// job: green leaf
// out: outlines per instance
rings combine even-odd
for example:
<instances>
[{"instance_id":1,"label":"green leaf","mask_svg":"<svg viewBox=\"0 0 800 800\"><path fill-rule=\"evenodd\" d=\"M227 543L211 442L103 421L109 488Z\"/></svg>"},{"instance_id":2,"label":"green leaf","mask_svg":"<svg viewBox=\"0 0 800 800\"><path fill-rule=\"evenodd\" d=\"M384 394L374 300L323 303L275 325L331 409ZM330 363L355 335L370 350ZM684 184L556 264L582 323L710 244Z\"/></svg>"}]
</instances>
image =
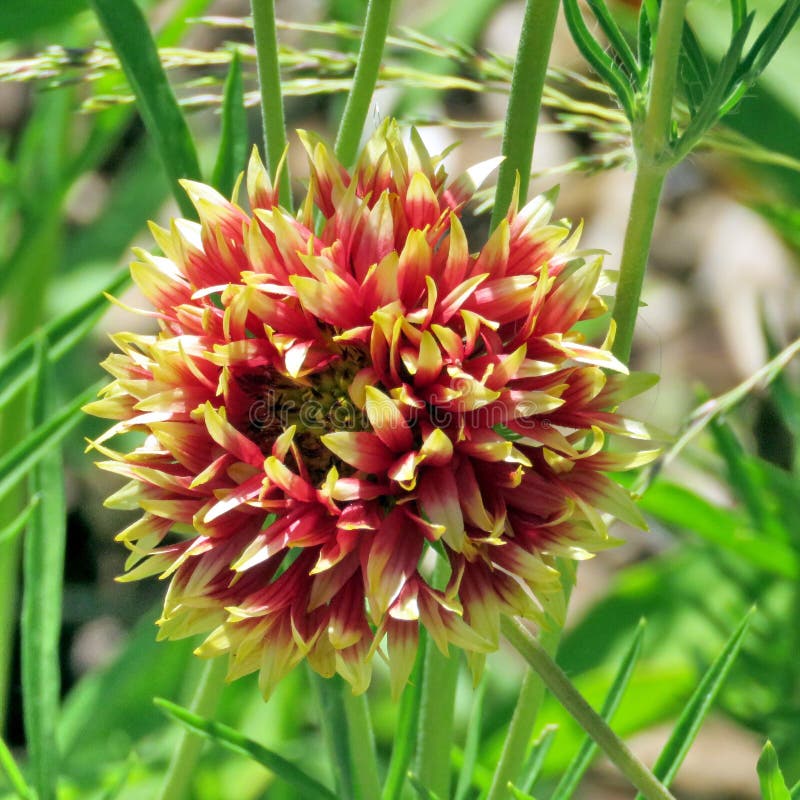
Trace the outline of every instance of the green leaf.
<instances>
[{"instance_id":1,"label":"green leaf","mask_svg":"<svg viewBox=\"0 0 800 800\"><path fill-rule=\"evenodd\" d=\"M403 691L399 706L391 757L382 793L381 800L397 800L401 797L409 766L416 747L416 739L422 694L424 656L427 638L425 631L421 631L415 662L408 683Z\"/></svg>"},{"instance_id":2,"label":"green leaf","mask_svg":"<svg viewBox=\"0 0 800 800\"><path fill-rule=\"evenodd\" d=\"M65 519L66 512L60 447L49 441L47 450L33 467L30 478L31 495L40 498L33 511L24 544L23 571L24 578L21 617L21 663L24 719L27 745L33 781L39 800L55 800L59 770L56 734L61 687L59 652L61 609L66 532ZM32 395L32 427L35 431L46 422L52 402L53 389L46 358L46 339L38 342L36 364L37 378Z\"/></svg>"},{"instance_id":3,"label":"green leaf","mask_svg":"<svg viewBox=\"0 0 800 800\"><path fill-rule=\"evenodd\" d=\"M639 65L624 35L611 14L604 0L588 0L588 5L606 36L619 60L625 69L635 89L640 89L639 72Z\"/></svg>"},{"instance_id":4,"label":"green leaf","mask_svg":"<svg viewBox=\"0 0 800 800\"><path fill-rule=\"evenodd\" d=\"M113 293L123 288L130 280L130 274L127 268L117 273L106 285L103 290L88 299L76 308L43 326L41 332L35 332L17 344L0 362L0 410L35 376L35 371L33 358L38 337L42 335L46 337L49 343L47 357L50 364L54 364L90 333L94 330L97 322L110 306L105 293Z\"/></svg>"},{"instance_id":5,"label":"green leaf","mask_svg":"<svg viewBox=\"0 0 800 800\"><path fill-rule=\"evenodd\" d=\"M37 800L35 792L26 782L12 754L5 741L0 736L0 767L6 775L10 784L13 789L22 800Z\"/></svg>"},{"instance_id":6,"label":"green leaf","mask_svg":"<svg viewBox=\"0 0 800 800\"><path fill-rule=\"evenodd\" d=\"M767 740L757 764L757 769L761 793L763 800L791 800L791 795L786 785L784 777L779 766L777 754L771 742Z\"/></svg>"},{"instance_id":7,"label":"green leaf","mask_svg":"<svg viewBox=\"0 0 800 800\"><path fill-rule=\"evenodd\" d=\"M34 497L25 509L15 517L13 521L0 530L0 545L13 541L24 529L28 522L32 513L39 501L39 497Z\"/></svg>"},{"instance_id":8,"label":"green leaf","mask_svg":"<svg viewBox=\"0 0 800 800\"><path fill-rule=\"evenodd\" d=\"M736 76L747 86L751 85L763 71L770 62L790 31L791 31L800 15L800 0L785 0L766 25L752 46L746 57L742 61Z\"/></svg>"},{"instance_id":9,"label":"green leaf","mask_svg":"<svg viewBox=\"0 0 800 800\"><path fill-rule=\"evenodd\" d=\"M523 791L527 792L531 791L541 771L548 753L554 742L558 729L556 725L549 725L543 731L536 741L535 741L522 772L520 780L520 786Z\"/></svg>"},{"instance_id":10,"label":"green leaf","mask_svg":"<svg viewBox=\"0 0 800 800\"><path fill-rule=\"evenodd\" d=\"M697 735L702 724L710 710L738 654L747 631L753 613L751 609L731 636L723 650L707 671L686 705L670 737L653 767L653 773L666 787L671 783ZM640 793L635 800L645 800Z\"/></svg>"},{"instance_id":11,"label":"green leaf","mask_svg":"<svg viewBox=\"0 0 800 800\"><path fill-rule=\"evenodd\" d=\"M532 795L523 791L512 784L510 782L507 787L513 796L514 800L536 800L536 798Z\"/></svg>"},{"instance_id":12,"label":"green leaf","mask_svg":"<svg viewBox=\"0 0 800 800\"><path fill-rule=\"evenodd\" d=\"M165 169L171 180L174 195L184 216L195 217L194 208L178 182L182 178L202 180L195 145L185 119L164 73L154 41L142 12L133 0L89 0L117 55L136 98L138 109L148 133L156 145Z\"/></svg>"},{"instance_id":13,"label":"green leaf","mask_svg":"<svg viewBox=\"0 0 800 800\"><path fill-rule=\"evenodd\" d=\"M412 786L420 800L441 800L436 793L429 789L418 779L416 775L409 773L408 778Z\"/></svg>"},{"instance_id":14,"label":"green leaf","mask_svg":"<svg viewBox=\"0 0 800 800\"><path fill-rule=\"evenodd\" d=\"M587 27L576 0L564 0L563 5L566 20L573 39L576 45L584 57L600 76L606 81L615 93L629 120L633 120L635 115L634 96L631 87L614 62L597 41Z\"/></svg>"},{"instance_id":15,"label":"green leaf","mask_svg":"<svg viewBox=\"0 0 800 800\"><path fill-rule=\"evenodd\" d=\"M660 479L651 485L639 501L639 507L665 524L687 530L711 543L725 548L744 558L752 564L779 576L795 580L800 574L800 561L796 552L784 542L771 537L766 546L764 534L747 523L740 513L714 505L685 487Z\"/></svg>"},{"instance_id":16,"label":"green leaf","mask_svg":"<svg viewBox=\"0 0 800 800\"><path fill-rule=\"evenodd\" d=\"M221 115L222 121L219 148L212 178L213 186L225 196L230 196L238 175L245 167L249 142L240 53L234 50L223 92L223 99Z\"/></svg>"},{"instance_id":17,"label":"green leaf","mask_svg":"<svg viewBox=\"0 0 800 800\"><path fill-rule=\"evenodd\" d=\"M0 40L24 39L42 30L62 26L73 16L86 8L86 0L4 0L0 7Z\"/></svg>"},{"instance_id":18,"label":"green leaf","mask_svg":"<svg viewBox=\"0 0 800 800\"><path fill-rule=\"evenodd\" d=\"M471 788L473 774L477 760L481 737L481 724L483 716L483 703L487 686L487 680L485 672L474 694L463 755L463 762L453 800L466 800Z\"/></svg>"},{"instance_id":19,"label":"green leaf","mask_svg":"<svg viewBox=\"0 0 800 800\"><path fill-rule=\"evenodd\" d=\"M200 717L180 706L161 698L155 698L154 703L167 714L191 730L211 740L230 751L243 755L257 762L294 787L300 792L302 797L317 798L324 800L336 800L334 793L285 758L244 736L234 729L226 725Z\"/></svg>"},{"instance_id":20,"label":"green leaf","mask_svg":"<svg viewBox=\"0 0 800 800\"><path fill-rule=\"evenodd\" d=\"M620 703L630 681L635 666L640 656L645 626L643 619L637 628L630 646L623 658L618 671L601 710L601 715L604 720L610 722ZM550 800L568 800L574 793L597 751L597 745L587 736L575 757L563 775L552 795Z\"/></svg>"},{"instance_id":21,"label":"green leaf","mask_svg":"<svg viewBox=\"0 0 800 800\"><path fill-rule=\"evenodd\" d=\"M103 382L99 382L81 393L65 406L48 418L46 422L32 431L20 442L0 458L0 498L23 478L28 472L48 451L62 440L83 418L81 408L93 399Z\"/></svg>"}]
</instances>

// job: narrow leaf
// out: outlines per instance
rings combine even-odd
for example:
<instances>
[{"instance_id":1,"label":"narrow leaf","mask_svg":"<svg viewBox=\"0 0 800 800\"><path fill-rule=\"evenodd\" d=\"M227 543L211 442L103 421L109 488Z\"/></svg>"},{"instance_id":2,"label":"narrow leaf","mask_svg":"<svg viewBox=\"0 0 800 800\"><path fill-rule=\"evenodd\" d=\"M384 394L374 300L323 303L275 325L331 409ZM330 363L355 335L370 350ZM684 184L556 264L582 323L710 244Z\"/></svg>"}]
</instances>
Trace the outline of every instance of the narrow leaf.
<instances>
[{"instance_id":1,"label":"narrow leaf","mask_svg":"<svg viewBox=\"0 0 800 800\"><path fill-rule=\"evenodd\" d=\"M551 725L545 727L542 733L534 744L529 755L520 779L520 786L523 791L527 792L531 791L540 773L548 753L554 742L557 731L557 726Z\"/></svg>"},{"instance_id":2,"label":"narrow leaf","mask_svg":"<svg viewBox=\"0 0 800 800\"><path fill-rule=\"evenodd\" d=\"M473 773L476 765L481 736L481 724L483 716L483 703L487 686L487 681L485 672L474 695L463 756L463 762L453 800L466 800L472 784Z\"/></svg>"},{"instance_id":3,"label":"narrow leaf","mask_svg":"<svg viewBox=\"0 0 800 800\"><path fill-rule=\"evenodd\" d=\"M34 497L25 509L17 515L13 521L0 530L0 545L13 541L24 529L30 518L32 513L39 501L39 497Z\"/></svg>"},{"instance_id":4,"label":"narrow leaf","mask_svg":"<svg viewBox=\"0 0 800 800\"><path fill-rule=\"evenodd\" d=\"M640 88L639 75L639 65L624 35L611 14L604 0L588 0L588 5L609 41L613 49L636 89Z\"/></svg>"},{"instance_id":5,"label":"narrow leaf","mask_svg":"<svg viewBox=\"0 0 800 800\"><path fill-rule=\"evenodd\" d=\"M612 88L629 119L634 119L634 103L632 89L626 80L620 73L619 69L593 36L586 25L576 0L564 0L563 5L566 20L575 44L589 63L595 70Z\"/></svg>"},{"instance_id":6,"label":"narrow leaf","mask_svg":"<svg viewBox=\"0 0 800 800\"><path fill-rule=\"evenodd\" d=\"M174 195L184 215L194 217L194 208L177 181L183 178L201 180L201 174L195 145L185 119L166 77L152 35L142 12L133 0L89 0L110 41L136 98L138 109L145 126L159 153L166 172L170 178Z\"/></svg>"},{"instance_id":7,"label":"narrow leaf","mask_svg":"<svg viewBox=\"0 0 800 800\"><path fill-rule=\"evenodd\" d=\"M532 795L523 791L512 784L510 782L507 787L513 796L514 800L536 800L536 798Z\"/></svg>"},{"instance_id":8,"label":"narrow leaf","mask_svg":"<svg viewBox=\"0 0 800 800\"><path fill-rule=\"evenodd\" d=\"M671 783L697 735L704 720L711 708L738 654L747 631L754 610L750 609L726 644L723 650L707 671L685 707L670 737L656 762L652 772L666 787ZM636 800L644 800L642 795L638 794Z\"/></svg>"},{"instance_id":9,"label":"narrow leaf","mask_svg":"<svg viewBox=\"0 0 800 800\"><path fill-rule=\"evenodd\" d=\"M224 195L229 196L233 189L238 175L245 167L249 142L246 110L244 103L244 91L240 53L234 49L224 87L221 115L221 126L220 143L212 179L214 187Z\"/></svg>"},{"instance_id":10,"label":"narrow leaf","mask_svg":"<svg viewBox=\"0 0 800 800\"><path fill-rule=\"evenodd\" d=\"M37 427L12 449L0 457L0 498L26 475L30 468L35 464L73 429L83 417L81 407L93 399L104 382L98 382L75 398L69 403L47 419L46 423Z\"/></svg>"},{"instance_id":11,"label":"narrow leaf","mask_svg":"<svg viewBox=\"0 0 800 800\"><path fill-rule=\"evenodd\" d=\"M59 769L56 739L61 684L59 652L61 609L66 531L65 522L66 512L60 446L48 442L48 449L32 469L29 482L31 495L40 499L33 510L24 543L21 624L21 664L24 722L33 781L39 800L55 800ZM36 360L37 379L32 394L31 425L35 431L46 421L52 404L53 388L46 356L46 340L40 340Z\"/></svg>"},{"instance_id":12,"label":"narrow leaf","mask_svg":"<svg viewBox=\"0 0 800 800\"><path fill-rule=\"evenodd\" d=\"M763 749L757 764L757 769L761 793L763 800L791 800L791 795L786 785L785 780L780 768L776 751L769 739Z\"/></svg>"},{"instance_id":13,"label":"narrow leaf","mask_svg":"<svg viewBox=\"0 0 800 800\"><path fill-rule=\"evenodd\" d=\"M32 788L26 783L23 775L5 741L0 737L0 766L8 779L9 783L13 789L22 800L36 800L36 796Z\"/></svg>"},{"instance_id":14,"label":"narrow leaf","mask_svg":"<svg viewBox=\"0 0 800 800\"><path fill-rule=\"evenodd\" d=\"M4 357L0 360L0 410L35 376L34 354L38 337L43 334L49 342L47 357L51 364L55 363L68 352L86 336L94 330L97 322L110 305L105 293L114 293L125 287L130 280L130 271L126 268L114 276L103 289L72 310L45 325L40 332L34 333L22 340Z\"/></svg>"},{"instance_id":15,"label":"narrow leaf","mask_svg":"<svg viewBox=\"0 0 800 800\"><path fill-rule=\"evenodd\" d=\"M184 708L161 698L155 698L154 703L167 714L194 732L210 739L224 748L254 760L300 791L302 797L317 798L324 800L336 800L336 795L301 769L283 757L241 734L231 727L196 715Z\"/></svg>"},{"instance_id":16,"label":"narrow leaf","mask_svg":"<svg viewBox=\"0 0 800 800\"><path fill-rule=\"evenodd\" d=\"M610 723L620 703L626 690L641 652L646 621L641 620L628 649L624 656L602 708L601 717ZM554 791L551 800L567 800L573 795L597 751L597 746L592 739L587 736Z\"/></svg>"},{"instance_id":17,"label":"narrow leaf","mask_svg":"<svg viewBox=\"0 0 800 800\"><path fill-rule=\"evenodd\" d=\"M416 775L409 773L408 777L412 786L420 800L440 800L437 794L429 789L418 779Z\"/></svg>"}]
</instances>

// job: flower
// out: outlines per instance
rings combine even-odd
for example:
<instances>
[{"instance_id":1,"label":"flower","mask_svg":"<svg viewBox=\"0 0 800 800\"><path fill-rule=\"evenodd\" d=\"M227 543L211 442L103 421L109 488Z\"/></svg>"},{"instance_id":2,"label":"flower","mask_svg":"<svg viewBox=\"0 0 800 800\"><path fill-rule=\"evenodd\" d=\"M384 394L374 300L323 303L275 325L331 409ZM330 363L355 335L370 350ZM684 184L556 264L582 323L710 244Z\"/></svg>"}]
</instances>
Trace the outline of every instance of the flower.
<instances>
[{"instance_id":1,"label":"flower","mask_svg":"<svg viewBox=\"0 0 800 800\"><path fill-rule=\"evenodd\" d=\"M92 445L110 459L99 465L130 480L106 502L112 508L141 509L144 515L117 536L130 550L125 581L158 574L168 581L159 637L173 639L204 633L200 656L230 655L229 679L258 670L264 695L303 658L323 677L339 672L359 692L370 683L372 657L386 645L395 694L404 686L414 660L421 625L444 652L450 644L467 651L475 671L498 642L501 614L540 620L564 613L556 557L580 559L609 544L605 515L642 523L627 493L602 473L639 465L651 457L643 427L615 413L618 402L650 385L643 376L630 376L607 348L587 345L572 326L606 311L595 291L601 278L601 256L576 250L580 231L563 222L549 223L554 197L545 195L509 213L477 254L471 254L459 215L475 187L469 174L449 185L440 159L430 156L413 130L407 149L395 122L386 122L369 142L351 176L315 135L300 132L312 164L309 191L296 218L278 205L276 190L255 151L246 172L250 214L199 182L184 182L201 221L176 220L169 230L151 227L163 257L138 250L131 276L152 305L159 332L153 335L118 334L112 338L119 350L103 364L115 379L86 410L117 422ZM141 431L144 441L129 453L115 452L104 442L128 431Z\"/></svg>"}]
</instances>

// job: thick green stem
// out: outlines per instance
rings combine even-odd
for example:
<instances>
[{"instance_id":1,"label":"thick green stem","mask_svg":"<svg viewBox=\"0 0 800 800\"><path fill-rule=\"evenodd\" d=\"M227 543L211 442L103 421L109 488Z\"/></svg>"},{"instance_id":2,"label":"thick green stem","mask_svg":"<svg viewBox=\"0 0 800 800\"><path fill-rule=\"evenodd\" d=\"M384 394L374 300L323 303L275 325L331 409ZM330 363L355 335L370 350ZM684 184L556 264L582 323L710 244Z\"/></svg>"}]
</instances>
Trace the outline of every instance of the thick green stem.
<instances>
[{"instance_id":1,"label":"thick green stem","mask_svg":"<svg viewBox=\"0 0 800 800\"><path fill-rule=\"evenodd\" d=\"M529 669L525 675L506 737L500 759L495 769L487 800L499 800L508 795L508 783L516 780L524 764L530 745L532 732L545 695L545 686L541 678L535 670ZM551 618L550 627L542 632L540 636L541 644L551 657L556 656L564 627ZM572 566L560 560L558 565L562 575L562 590L564 594L564 605L568 605L575 579L575 575Z\"/></svg>"},{"instance_id":2,"label":"thick green stem","mask_svg":"<svg viewBox=\"0 0 800 800\"><path fill-rule=\"evenodd\" d=\"M565 708L627 778L635 788L639 790L647 800L675 800L674 796L630 750L575 688L568 677L531 633L518 621L503 617L501 624L502 631L508 641L540 676L546 686Z\"/></svg>"},{"instance_id":3,"label":"thick green stem","mask_svg":"<svg viewBox=\"0 0 800 800\"><path fill-rule=\"evenodd\" d=\"M350 798L355 797L354 787L355 781L347 716L344 704L344 693L350 690L338 675L331 678L323 678L308 666L308 672L310 681L315 690L323 740L333 774L337 797Z\"/></svg>"},{"instance_id":4,"label":"thick green stem","mask_svg":"<svg viewBox=\"0 0 800 800\"><path fill-rule=\"evenodd\" d=\"M531 735L545 695L545 685L537 672L530 668L525 674L503 747L500 759L495 769L487 800L500 800L509 796L508 784L515 781L523 768L531 740ZM555 656L563 630L559 627L551 629L541 634L541 644L550 656Z\"/></svg>"},{"instance_id":5,"label":"thick green stem","mask_svg":"<svg viewBox=\"0 0 800 800\"><path fill-rule=\"evenodd\" d=\"M381 795L381 785L378 770L375 743L368 703L366 695L354 696L349 686L344 688L344 702L351 745L354 776L359 795L364 800L377 800Z\"/></svg>"},{"instance_id":6,"label":"thick green stem","mask_svg":"<svg viewBox=\"0 0 800 800\"><path fill-rule=\"evenodd\" d=\"M274 176L287 147L281 81L279 65L274 0L251 0L259 82L267 163L270 173ZM285 163L280 178L280 202L286 208L291 210L292 204L288 166Z\"/></svg>"},{"instance_id":7,"label":"thick green stem","mask_svg":"<svg viewBox=\"0 0 800 800\"><path fill-rule=\"evenodd\" d=\"M351 90L347 98L335 145L335 153L340 162L347 168L351 167L355 161L357 153L379 72L391 14L392 0L369 0L362 40Z\"/></svg>"},{"instance_id":8,"label":"thick green stem","mask_svg":"<svg viewBox=\"0 0 800 800\"><path fill-rule=\"evenodd\" d=\"M527 0L512 80L503 138L502 153L505 159L500 167L490 228L495 228L506 214L512 197L517 174L520 182L519 193L521 203L526 199L531 170L533 150L542 95L560 0Z\"/></svg>"},{"instance_id":9,"label":"thick green stem","mask_svg":"<svg viewBox=\"0 0 800 800\"><path fill-rule=\"evenodd\" d=\"M453 723L456 687L459 667L458 650L451 650L448 657L444 655L429 637L425 651L423 670L422 697L420 703L415 772L420 781L439 798L450 798L451 773L450 754L453 741ZM443 588L448 580L450 568L445 559L439 558L431 579L435 588Z\"/></svg>"},{"instance_id":10,"label":"thick green stem","mask_svg":"<svg viewBox=\"0 0 800 800\"><path fill-rule=\"evenodd\" d=\"M420 708L416 774L423 785L440 798L449 798L452 772L450 759L453 737L453 722L456 688L459 666L458 650L453 649L448 656L444 656L433 643L429 642L425 656L422 702Z\"/></svg>"},{"instance_id":11,"label":"thick green stem","mask_svg":"<svg viewBox=\"0 0 800 800\"><path fill-rule=\"evenodd\" d=\"M621 259L619 281L617 286L613 314L617 327L613 350L614 354L625 364L629 361L640 299L655 222L665 175L663 168L640 165L637 169Z\"/></svg>"},{"instance_id":12,"label":"thick green stem","mask_svg":"<svg viewBox=\"0 0 800 800\"><path fill-rule=\"evenodd\" d=\"M687 0L666 0L662 3L653 61L652 78L645 117L641 125L634 128L634 141L637 169L624 243L613 315L617 328L613 352L624 363L629 360L643 282L650 250L654 225L665 176L672 164L671 140L672 114L685 10Z\"/></svg>"},{"instance_id":13,"label":"thick green stem","mask_svg":"<svg viewBox=\"0 0 800 800\"><path fill-rule=\"evenodd\" d=\"M199 755L205 741L203 737L186 729L182 729L178 743L170 761L158 800L179 800L187 796L191 781L196 768ZM228 661L224 658L216 658L205 664L189 707L192 713L205 718L210 718L214 716L224 684Z\"/></svg>"}]
</instances>

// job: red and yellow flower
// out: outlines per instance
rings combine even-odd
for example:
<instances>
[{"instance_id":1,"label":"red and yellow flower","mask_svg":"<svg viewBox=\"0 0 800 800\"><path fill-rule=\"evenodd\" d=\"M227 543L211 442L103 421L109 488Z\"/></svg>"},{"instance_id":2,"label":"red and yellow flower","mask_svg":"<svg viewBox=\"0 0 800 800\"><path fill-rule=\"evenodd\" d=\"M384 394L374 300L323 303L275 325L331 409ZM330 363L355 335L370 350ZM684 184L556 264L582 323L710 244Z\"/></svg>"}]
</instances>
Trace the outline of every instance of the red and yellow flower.
<instances>
[{"instance_id":1,"label":"red and yellow flower","mask_svg":"<svg viewBox=\"0 0 800 800\"><path fill-rule=\"evenodd\" d=\"M103 364L115 379L86 410L117 422L92 445L109 457L100 465L129 479L107 502L112 508L141 509L143 515L117 537L129 548L127 581L157 574L169 581L159 633L166 639L206 633L199 655L229 654L231 679L258 670L264 694L303 658L324 677L339 672L359 692L369 686L372 655L387 649L394 691L403 687L414 659L421 625L444 652L450 644L469 652L474 668L497 646L500 614L537 619L563 611L556 557L581 558L608 544L606 516L641 522L627 493L602 473L641 464L650 457L643 427L616 414L618 402L646 387L603 347L588 346L572 326L606 310L596 291L601 275L601 257L576 250L579 233L564 222L549 223L553 198L545 196L509 213L477 254L471 253L460 217L472 189L468 177L449 185L443 168L414 135L407 149L394 123L385 124L370 142L350 175L314 135L301 134L312 164L309 191L296 218L278 205L275 187L255 153L246 174L250 213L203 184L184 183L201 221L174 220L170 230L152 227L162 257L138 250L132 276L153 307L158 334L113 336L118 351ZM128 430L144 433L143 443L129 454L112 451L104 442Z\"/></svg>"}]
</instances>

